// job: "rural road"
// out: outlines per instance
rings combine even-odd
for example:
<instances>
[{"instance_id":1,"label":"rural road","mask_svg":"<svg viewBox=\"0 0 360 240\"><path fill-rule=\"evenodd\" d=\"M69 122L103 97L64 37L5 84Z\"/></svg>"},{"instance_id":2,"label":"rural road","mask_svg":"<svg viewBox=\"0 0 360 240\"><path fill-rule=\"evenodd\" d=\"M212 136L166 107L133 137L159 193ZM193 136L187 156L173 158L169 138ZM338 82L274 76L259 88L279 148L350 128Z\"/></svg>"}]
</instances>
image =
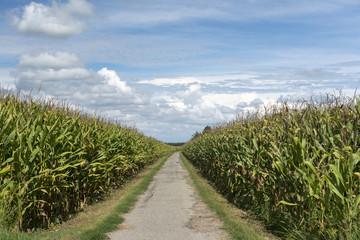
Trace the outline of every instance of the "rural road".
<instances>
[{"instance_id":1,"label":"rural road","mask_svg":"<svg viewBox=\"0 0 360 240\"><path fill-rule=\"evenodd\" d=\"M227 239L228 235L221 229L222 224L215 214L209 210L205 204L200 201L199 197L190 183L190 178L187 171L183 168L178 151L172 155L167 161L163 167L157 174L146 192L140 196L139 200L131 211L124 215L125 220L118 230L108 234L111 240L164 240L186 240Z\"/></svg>"}]
</instances>

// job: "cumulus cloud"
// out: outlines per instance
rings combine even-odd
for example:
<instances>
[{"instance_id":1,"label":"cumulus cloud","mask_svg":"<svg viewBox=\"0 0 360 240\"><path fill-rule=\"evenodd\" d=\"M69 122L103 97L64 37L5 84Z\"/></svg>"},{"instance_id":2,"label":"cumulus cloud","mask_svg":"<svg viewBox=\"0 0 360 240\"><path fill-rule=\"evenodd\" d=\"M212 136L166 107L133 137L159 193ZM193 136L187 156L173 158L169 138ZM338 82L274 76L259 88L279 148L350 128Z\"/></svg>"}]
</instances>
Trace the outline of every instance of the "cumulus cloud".
<instances>
[{"instance_id":1,"label":"cumulus cloud","mask_svg":"<svg viewBox=\"0 0 360 240\"><path fill-rule=\"evenodd\" d=\"M254 92L239 93L223 92L224 93L211 92L207 89L203 89L201 84L192 84L178 91L158 92L151 97L151 106L156 106L157 113L161 113L161 118L166 122L170 122L177 123L182 122L183 124L194 125L200 125L202 126L230 120L235 118L237 113L247 110L253 110L264 103L260 98L264 97ZM150 110L149 114L155 114L154 110Z\"/></svg>"},{"instance_id":2,"label":"cumulus cloud","mask_svg":"<svg viewBox=\"0 0 360 240\"><path fill-rule=\"evenodd\" d=\"M28 55L24 55L20 56L19 61L19 67L40 68L48 68L57 69L75 67L83 67L83 64L78 57L74 54L63 52L49 51L51 52L36 52Z\"/></svg>"},{"instance_id":3,"label":"cumulus cloud","mask_svg":"<svg viewBox=\"0 0 360 240\"><path fill-rule=\"evenodd\" d=\"M203 96L203 100L205 101L212 102L213 104L225 106L235 109L238 104L242 102L246 102L249 103L258 97L258 95L254 92L250 92L252 93L232 93L234 94L228 93L213 93Z\"/></svg>"},{"instance_id":4,"label":"cumulus cloud","mask_svg":"<svg viewBox=\"0 0 360 240\"><path fill-rule=\"evenodd\" d=\"M36 90L40 88L42 93L49 96L65 99L74 104L80 105L89 109L95 109L100 108L105 110L120 106L135 104L141 104L144 100L124 81L122 81L115 71L104 68L97 72L85 68L83 62L74 54L66 52L48 51L19 56L19 61L18 68L14 75L16 79L16 85L17 89L21 89L27 91Z\"/></svg>"},{"instance_id":5,"label":"cumulus cloud","mask_svg":"<svg viewBox=\"0 0 360 240\"><path fill-rule=\"evenodd\" d=\"M131 88L126 85L126 82L120 80L120 78L115 71L111 70L106 69L108 68L104 68L99 71L98 70L98 74L104 78L107 81L108 85L115 87L118 92L128 93L132 93L132 92Z\"/></svg>"},{"instance_id":6,"label":"cumulus cloud","mask_svg":"<svg viewBox=\"0 0 360 240\"><path fill-rule=\"evenodd\" d=\"M93 14L93 6L85 0L69 0L69 2L64 4L53 1L50 7L41 3L32 2L21 9L17 9L12 12L10 23L20 32L25 34L45 36L55 38L64 38L82 33L87 27L87 23L83 20Z\"/></svg>"},{"instance_id":7,"label":"cumulus cloud","mask_svg":"<svg viewBox=\"0 0 360 240\"><path fill-rule=\"evenodd\" d=\"M37 52L19 57L18 71L15 73L16 81L16 86L24 90L29 90L34 88L38 88L43 84L45 86L51 84L48 82L71 81L87 81L94 78L94 73L90 70L85 69L80 59L74 54L63 52L50 51L46 52Z\"/></svg>"}]
</instances>

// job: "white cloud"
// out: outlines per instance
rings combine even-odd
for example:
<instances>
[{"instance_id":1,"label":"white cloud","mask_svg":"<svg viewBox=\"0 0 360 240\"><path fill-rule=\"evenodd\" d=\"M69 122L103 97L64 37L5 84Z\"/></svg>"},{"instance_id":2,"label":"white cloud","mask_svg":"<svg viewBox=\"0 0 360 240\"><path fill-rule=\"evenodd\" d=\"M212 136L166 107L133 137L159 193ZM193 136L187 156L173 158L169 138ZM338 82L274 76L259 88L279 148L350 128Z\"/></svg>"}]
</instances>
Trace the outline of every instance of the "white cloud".
<instances>
[{"instance_id":1,"label":"white cloud","mask_svg":"<svg viewBox=\"0 0 360 240\"><path fill-rule=\"evenodd\" d=\"M161 99L166 105L170 107L168 110L170 110L170 112L174 112L172 111L174 110L178 112L183 112L188 109L188 106L184 104L183 100L177 97L170 96L168 95L164 95L166 96L162 96Z\"/></svg>"},{"instance_id":2,"label":"white cloud","mask_svg":"<svg viewBox=\"0 0 360 240\"><path fill-rule=\"evenodd\" d=\"M145 84L151 84L157 86L178 86L182 85L186 86L196 84L218 85L223 83L224 81L235 80L246 80L251 79L257 77L257 75L251 74L241 73L243 74L236 73L238 74L227 74L215 75L211 75L189 76L185 77L165 78L157 78L150 80L144 80L138 81L138 83Z\"/></svg>"},{"instance_id":3,"label":"white cloud","mask_svg":"<svg viewBox=\"0 0 360 240\"><path fill-rule=\"evenodd\" d=\"M16 89L15 82L13 76L12 78L10 72L14 70L12 69L4 68L0 68L0 89L12 90Z\"/></svg>"},{"instance_id":4,"label":"white cloud","mask_svg":"<svg viewBox=\"0 0 360 240\"><path fill-rule=\"evenodd\" d=\"M110 86L114 86L119 92L129 93L133 93L132 92L131 88L126 85L126 82L120 80L120 78L116 73L116 72L112 70L108 70L107 68L102 68L99 72L98 70L98 74L104 78Z\"/></svg>"},{"instance_id":5,"label":"white cloud","mask_svg":"<svg viewBox=\"0 0 360 240\"><path fill-rule=\"evenodd\" d=\"M87 24L84 22L84 18L93 15L93 6L85 0L69 0L69 2L64 4L53 1L52 2L51 6L47 6L41 3L32 2L28 5L24 6L22 10L16 10L12 12L11 25L15 27L20 32L25 34L46 36L56 38L64 38L82 33L87 28Z\"/></svg>"},{"instance_id":6,"label":"white cloud","mask_svg":"<svg viewBox=\"0 0 360 240\"><path fill-rule=\"evenodd\" d=\"M216 105L223 106L231 108L235 110L237 105L240 103L249 103L258 98L258 94L254 92L246 93L238 93L234 94L224 93L212 93L204 95L202 98L203 101L211 103L216 106Z\"/></svg>"},{"instance_id":7,"label":"white cloud","mask_svg":"<svg viewBox=\"0 0 360 240\"><path fill-rule=\"evenodd\" d=\"M184 85L188 85L194 83L200 83L200 81L198 78L192 77L180 77L178 78L156 78L152 80L143 80L139 81L139 83L146 84L150 84L158 86L165 86Z\"/></svg>"},{"instance_id":8,"label":"white cloud","mask_svg":"<svg viewBox=\"0 0 360 240\"><path fill-rule=\"evenodd\" d=\"M83 67L83 64L78 57L74 54L69 53L65 52L50 51L48 52L38 52L27 55L24 55L20 56L19 61L19 66L23 67L36 68L50 68L55 69L68 68Z\"/></svg>"},{"instance_id":9,"label":"white cloud","mask_svg":"<svg viewBox=\"0 0 360 240\"><path fill-rule=\"evenodd\" d=\"M20 56L19 61L18 70L16 74L17 79L16 84L18 87L26 90L30 88L37 88L44 83L46 84L51 81L87 81L94 78L94 73L90 70L85 69L80 59L74 54L64 52L48 51L46 52L38 52Z\"/></svg>"},{"instance_id":10,"label":"white cloud","mask_svg":"<svg viewBox=\"0 0 360 240\"><path fill-rule=\"evenodd\" d=\"M48 51L46 52L40 52L21 56L17 70L14 74L16 78L16 88L28 91L41 88L42 94L68 100L69 102L94 110L96 109L105 110L120 106L135 104L142 104L144 100L141 96L134 92L125 82L121 80L115 71L104 68L97 73L90 69L86 69L80 59L74 54L64 52Z\"/></svg>"},{"instance_id":11,"label":"white cloud","mask_svg":"<svg viewBox=\"0 0 360 240\"><path fill-rule=\"evenodd\" d=\"M151 99L151 105L157 107L157 111L161 113L161 117L164 122L172 122L176 123L183 122L184 124L203 125L234 119L237 113L243 110L253 110L264 103L261 98L264 97L254 92L238 93L231 93L227 92L221 93L208 92L202 91L201 84L193 84L180 91L172 92L161 92L153 95Z\"/></svg>"},{"instance_id":12,"label":"white cloud","mask_svg":"<svg viewBox=\"0 0 360 240\"><path fill-rule=\"evenodd\" d=\"M87 78L91 78L92 72L86 69L82 68L57 69L50 68L48 69L35 69L27 68L29 69L24 69L20 72L19 73L18 77L23 80L30 79L28 80L45 81L52 81L73 80L83 80Z\"/></svg>"}]
</instances>

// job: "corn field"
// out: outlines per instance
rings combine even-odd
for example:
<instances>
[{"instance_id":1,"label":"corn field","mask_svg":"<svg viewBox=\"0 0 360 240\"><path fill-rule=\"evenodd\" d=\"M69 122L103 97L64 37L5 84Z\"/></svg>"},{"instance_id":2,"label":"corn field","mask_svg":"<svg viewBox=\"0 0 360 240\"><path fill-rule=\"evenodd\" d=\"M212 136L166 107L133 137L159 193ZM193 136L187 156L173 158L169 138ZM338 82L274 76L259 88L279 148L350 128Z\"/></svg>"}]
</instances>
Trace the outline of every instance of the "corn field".
<instances>
[{"instance_id":1,"label":"corn field","mask_svg":"<svg viewBox=\"0 0 360 240\"><path fill-rule=\"evenodd\" d=\"M241 208L250 210L260 219L264 221L267 227L285 239L360 239L359 222L360 184L360 154L359 150L360 140L360 101L356 98L346 98L342 96L328 95L320 98L296 103L270 106L264 109L262 113L240 117L235 121L216 128L211 133L205 134L185 145L183 153L216 187L223 194L232 202Z\"/></svg>"},{"instance_id":2,"label":"corn field","mask_svg":"<svg viewBox=\"0 0 360 240\"><path fill-rule=\"evenodd\" d=\"M97 200L111 189L120 186L143 167L171 150L168 146L154 139L146 137L135 130L105 120L99 117L91 116L72 110L69 106L39 99L35 100L30 97L21 97L20 95L0 94L0 224L24 230L36 228L46 228L55 223L64 221L73 213L81 210L85 204L93 202Z\"/></svg>"}]
</instances>

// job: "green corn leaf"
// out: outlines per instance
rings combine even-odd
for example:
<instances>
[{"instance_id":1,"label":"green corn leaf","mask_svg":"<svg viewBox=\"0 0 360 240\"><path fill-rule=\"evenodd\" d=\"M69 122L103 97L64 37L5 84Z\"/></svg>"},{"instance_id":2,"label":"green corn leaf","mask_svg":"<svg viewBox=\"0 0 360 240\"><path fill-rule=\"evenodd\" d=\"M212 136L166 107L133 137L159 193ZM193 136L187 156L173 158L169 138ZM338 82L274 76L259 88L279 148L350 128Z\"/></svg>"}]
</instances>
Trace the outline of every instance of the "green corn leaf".
<instances>
[{"instance_id":1,"label":"green corn leaf","mask_svg":"<svg viewBox=\"0 0 360 240\"><path fill-rule=\"evenodd\" d=\"M336 194L342 201L344 203L345 200L343 194L339 193L341 192L339 191L328 177L326 177L327 181L332 192Z\"/></svg>"},{"instance_id":2,"label":"green corn leaf","mask_svg":"<svg viewBox=\"0 0 360 240\"><path fill-rule=\"evenodd\" d=\"M351 213L351 217L353 218L357 217L357 216L359 212L360 196L360 195L358 195L355 200L354 205L352 207Z\"/></svg>"},{"instance_id":3,"label":"green corn leaf","mask_svg":"<svg viewBox=\"0 0 360 240\"><path fill-rule=\"evenodd\" d=\"M299 206L299 204L290 203L286 201L282 200L277 204L277 206L281 204L289 206Z\"/></svg>"},{"instance_id":4,"label":"green corn leaf","mask_svg":"<svg viewBox=\"0 0 360 240\"><path fill-rule=\"evenodd\" d=\"M5 146L9 145L10 141L13 140L17 133L17 129L14 129L6 139L4 143L4 147Z\"/></svg>"},{"instance_id":5,"label":"green corn leaf","mask_svg":"<svg viewBox=\"0 0 360 240\"><path fill-rule=\"evenodd\" d=\"M317 174L317 171L313 164L314 163L312 163L309 161L304 161L304 164L309 167L310 170L315 174Z\"/></svg>"},{"instance_id":6,"label":"green corn leaf","mask_svg":"<svg viewBox=\"0 0 360 240\"><path fill-rule=\"evenodd\" d=\"M4 175L9 172L11 171L11 166L9 165L7 166L1 170L0 171L0 176Z\"/></svg>"},{"instance_id":7,"label":"green corn leaf","mask_svg":"<svg viewBox=\"0 0 360 240\"><path fill-rule=\"evenodd\" d=\"M34 151L32 151L29 161L29 162L33 162L33 160L34 160L36 156L41 150L38 146Z\"/></svg>"}]
</instances>

